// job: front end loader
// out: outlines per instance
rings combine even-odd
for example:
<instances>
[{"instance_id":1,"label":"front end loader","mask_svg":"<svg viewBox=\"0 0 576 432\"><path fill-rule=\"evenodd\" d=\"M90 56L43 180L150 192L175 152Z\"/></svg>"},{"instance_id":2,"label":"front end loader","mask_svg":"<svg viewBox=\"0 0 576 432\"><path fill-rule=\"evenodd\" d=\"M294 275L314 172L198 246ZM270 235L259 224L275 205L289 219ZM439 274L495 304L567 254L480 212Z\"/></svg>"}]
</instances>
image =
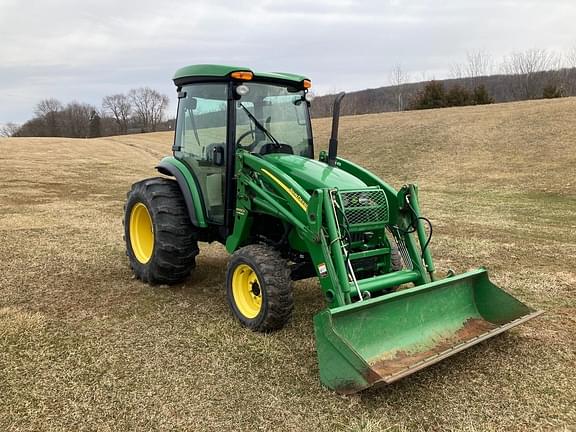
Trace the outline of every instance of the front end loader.
<instances>
[{"instance_id":1,"label":"front end loader","mask_svg":"<svg viewBox=\"0 0 576 432\"><path fill-rule=\"evenodd\" d=\"M339 107L344 93L335 97L332 130L328 152L321 152L315 160L310 115L310 81L304 76L285 73L256 73L248 68L218 65L193 65L178 70L174 78L179 100L173 155L162 160L156 168L163 176L143 180L133 185L125 205L125 238L130 265L138 278L150 284L173 284L185 280L195 266L199 242L220 241L231 255L227 268L226 293L231 312L243 326L255 331L268 332L282 328L290 319L293 308L292 281L316 277L326 305L314 318L320 378L324 385L341 393L353 393L377 384L391 383L540 314L491 283L484 269L438 279L430 250L431 224L421 213L416 185L408 184L397 190L367 170L337 155Z\"/></svg>"}]
</instances>

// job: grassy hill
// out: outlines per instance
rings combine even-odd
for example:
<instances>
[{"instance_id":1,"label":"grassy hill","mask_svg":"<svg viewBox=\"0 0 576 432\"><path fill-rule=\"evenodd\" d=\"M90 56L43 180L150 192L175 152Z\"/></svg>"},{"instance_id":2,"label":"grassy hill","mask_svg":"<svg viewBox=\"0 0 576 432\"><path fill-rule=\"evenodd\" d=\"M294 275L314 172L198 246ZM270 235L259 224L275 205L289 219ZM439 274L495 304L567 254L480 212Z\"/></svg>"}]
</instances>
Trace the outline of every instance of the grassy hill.
<instances>
[{"instance_id":1,"label":"grassy hill","mask_svg":"<svg viewBox=\"0 0 576 432\"><path fill-rule=\"evenodd\" d=\"M535 74L525 75L492 75L473 78L469 77L434 80L447 90L455 87L464 88L471 91L479 85L484 86L488 94L495 99L496 103L526 100L543 97L546 88L562 91L563 96L576 96L576 68L566 68L558 70L542 71ZM403 83L400 88L392 85L349 92L343 102L341 113L346 114L362 114L398 111L398 93L401 89L403 107L409 107L414 98L430 81ZM312 116L317 117L330 117L335 94L329 94L316 97L312 109Z\"/></svg>"},{"instance_id":2,"label":"grassy hill","mask_svg":"<svg viewBox=\"0 0 576 432\"><path fill-rule=\"evenodd\" d=\"M272 335L253 334L239 327L227 309L224 292L225 252L218 244L202 244L197 269L186 283L173 287L149 287L133 279L123 250L122 208L130 183L155 174L153 167L160 157L170 152L171 134L161 133L87 140L14 138L0 139L0 395L0 430L327 430L374 431L463 430L474 431L567 430L576 424L576 338L576 131L573 126L576 99L512 103L487 106L345 117L341 120L341 155L366 166L397 187L411 180L420 184L423 211L435 224L431 248L441 274L452 268L459 272L484 265L495 282L528 304L547 310L545 315L390 386L343 398L321 387L317 375L312 316L323 307L316 280L296 283L294 319L286 329ZM329 119L314 120L317 148L328 142Z\"/></svg>"}]
</instances>

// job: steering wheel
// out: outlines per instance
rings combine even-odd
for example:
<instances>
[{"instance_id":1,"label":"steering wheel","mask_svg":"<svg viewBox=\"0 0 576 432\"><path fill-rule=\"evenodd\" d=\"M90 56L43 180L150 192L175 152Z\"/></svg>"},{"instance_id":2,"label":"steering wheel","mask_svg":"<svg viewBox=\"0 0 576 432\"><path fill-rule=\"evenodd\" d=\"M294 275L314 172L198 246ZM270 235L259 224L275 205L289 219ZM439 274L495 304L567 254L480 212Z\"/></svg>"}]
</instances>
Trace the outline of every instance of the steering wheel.
<instances>
[{"instance_id":1,"label":"steering wheel","mask_svg":"<svg viewBox=\"0 0 576 432\"><path fill-rule=\"evenodd\" d=\"M254 140L254 138L255 138L253 130L249 130L241 134L238 138L236 142L236 146L242 148L240 149L250 150L250 151L256 146L256 142L255 140L252 144L245 146L241 145L241 141L245 139L247 136L252 135Z\"/></svg>"}]
</instances>

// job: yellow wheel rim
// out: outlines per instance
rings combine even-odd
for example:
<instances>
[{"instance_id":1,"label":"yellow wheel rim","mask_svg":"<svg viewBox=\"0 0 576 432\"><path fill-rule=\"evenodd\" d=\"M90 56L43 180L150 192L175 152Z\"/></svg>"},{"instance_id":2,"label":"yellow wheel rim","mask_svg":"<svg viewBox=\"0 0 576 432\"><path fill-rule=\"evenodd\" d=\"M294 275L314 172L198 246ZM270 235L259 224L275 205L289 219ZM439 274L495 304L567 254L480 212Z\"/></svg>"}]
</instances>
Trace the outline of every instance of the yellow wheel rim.
<instances>
[{"instance_id":1,"label":"yellow wheel rim","mask_svg":"<svg viewBox=\"0 0 576 432\"><path fill-rule=\"evenodd\" d=\"M154 234L152 220L149 212L147 208L144 204L139 202L133 206L130 215L130 227L129 225L131 247L135 257L140 263L145 264L151 259L154 247Z\"/></svg>"},{"instance_id":2,"label":"yellow wheel rim","mask_svg":"<svg viewBox=\"0 0 576 432\"><path fill-rule=\"evenodd\" d=\"M239 312L245 317L249 319L255 318L260 312L262 305L262 293L261 286L255 271L250 266L245 264L241 264L235 268L232 277L232 290L234 301Z\"/></svg>"}]
</instances>

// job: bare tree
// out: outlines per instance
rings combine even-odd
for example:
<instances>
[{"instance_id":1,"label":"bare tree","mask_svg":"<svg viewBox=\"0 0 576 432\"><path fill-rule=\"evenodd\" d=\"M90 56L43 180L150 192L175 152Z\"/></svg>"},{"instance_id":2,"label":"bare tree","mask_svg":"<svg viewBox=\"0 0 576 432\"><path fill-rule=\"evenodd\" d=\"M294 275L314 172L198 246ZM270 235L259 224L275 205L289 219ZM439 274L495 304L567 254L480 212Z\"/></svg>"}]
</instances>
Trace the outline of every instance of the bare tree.
<instances>
[{"instance_id":1,"label":"bare tree","mask_svg":"<svg viewBox=\"0 0 576 432\"><path fill-rule=\"evenodd\" d=\"M564 55L563 67L560 71L561 78L562 82L566 95L571 96L576 95L576 45L573 45Z\"/></svg>"},{"instance_id":2,"label":"bare tree","mask_svg":"<svg viewBox=\"0 0 576 432\"><path fill-rule=\"evenodd\" d=\"M397 103L397 111L403 111L405 107L404 96L404 85L408 82L409 78L409 74L403 69L401 64L396 63L393 68L390 75L390 81L394 87L394 92Z\"/></svg>"},{"instance_id":3,"label":"bare tree","mask_svg":"<svg viewBox=\"0 0 576 432\"><path fill-rule=\"evenodd\" d=\"M78 138L85 138L90 136L90 122L91 114L95 111L95 107L86 103L72 102L67 104L63 111L61 116L62 130L62 136Z\"/></svg>"},{"instance_id":4,"label":"bare tree","mask_svg":"<svg viewBox=\"0 0 576 432\"><path fill-rule=\"evenodd\" d=\"M13 136L20 137L43 137L47 136L46 129L46 122L41 118L35 117L32 119L27 121L15 132Z\"/></svg>"},{"instance_id":5,"label":"bare tree","mask_svg":"<svg viewBox=\"0 0 576 432\"><path fill-rule=\"evenodd\" d=\"M59 127L59 114L63 110L63 106L61 102L53 98L41 100L36 106L34 112L37 117L43 120L46 124L46 136L60 136Z\"/></svg>"},{"instance_id":6,"label":"bare tree","mask_svg":"<svg viewBox=\"0 0 576 432\"><path fill-rule=\"evenodd\" d=\"M90 138L94 138L101 137L102 135L101 121L101 117L99 113L95 110L92 110L89 121L89 136Z\"/></svg>"},{"instance_id":7,"label":"bare tree","mask_svg":"<svg viewBox=\"0 0 576 432\"><path fill-rule=\"evenodd\" d=\"M161 122L164 116L164 112L169 104L169 97L161 94L155 90L144 86L143 88L133 89L127 94L133 106L134 115L144 131L152 132L156 130L157 125Z\"/></svg>"},{"instance_id":8,"label":"bare tree","mask_svg":"<svg viewBox=\"0 0 576 432\"><path fill-rule=\"evenodd\" d=\"M574 45L566 52L564 56L565 62L565 66L568 68L576 68L576 45Z\"/></svg>"},{"instance_id":9,"label":"bare tree","mask_svg":"<svg viewBox=\"0 0 576 432\"><path fill-rule=\"evenodd\" d=\"M522 52L515 52L506 58L502 66L503 72L517 77L514 91L517 97L528 99L533 99L540 96L544 83L542 82L544 74L540 72L552 70L559 67L558 58L555 54L544 49L530 49Z\"/></svg>"},{"instance_id":10,"label":"bare tree","mask_svg":"<svg viewBox=\"0 0 576 432\"><path fill-rule=\"evenodd\" d=\"M108 114L112 115L118 127L118 132L121 134L126 134L128 130L128 124L131 112L132 112L132 107L129 97L123 94L116 94L114 95L103 97L102 105L103 111Z\"/></svg>"},{"instance_id":11,"label":"bare tree","mask_svg":"<svg viewBox=\"0 0 576 432\"><path fill-rule=\"evenodd\" d=\"M471 51L467 52L467 62L465 70L468 77L470 77L477 81L478 77L490 75L493 69L493 59L486 51L482 50L475 51Z\"/></svg>"},{"instance_id":12,"label":"bare tree","mask_svg":"<svg viewBox=\"0 0 576 432\"><path fill-rule=\"evenodd\" d=\"M16 135L20 128L20 126L14 123L10 122L8 123L0 126L0 137L11 137Z\"/></svg>"},{"instance_id":13,"label":"bare tree","mask_svg":"<svg viewBox=\"0 0 576 432\"><path fill-rule=\"evenodd\" d=\"M479 85L479 77L491 75L493 68L493 61L491 56L484 50L479 50L475 51L468 51L466 57L466 63L455 63L450 66L450 77L456 79L467 78L471 78L474 86Z\"/></svg>"},{"instance_id":14,"label":"bare tree","mask_svg":"<svg viewBox=\"0 0 576 432\"><path fill-rule=\"evenodd\" d=\"M37 117L44 117L49 114L60 111L64 108L62 104L59 100L52 98L48 98L50 99L45 99L40 101L36 106L34 112Z\"/></svg>"},{"instance_id":15,"label":"bare tree","mask_svg":"<svg viewBox=\"0 0 576 432\"><path fill-rule=\"evenodd\" d=\"M460 63L454 63L449 66L449 74L450 78L457 79L459 79L464 78L465 74L464 73L464 68L462 64Z\"/></svg>"}]
</instances>

